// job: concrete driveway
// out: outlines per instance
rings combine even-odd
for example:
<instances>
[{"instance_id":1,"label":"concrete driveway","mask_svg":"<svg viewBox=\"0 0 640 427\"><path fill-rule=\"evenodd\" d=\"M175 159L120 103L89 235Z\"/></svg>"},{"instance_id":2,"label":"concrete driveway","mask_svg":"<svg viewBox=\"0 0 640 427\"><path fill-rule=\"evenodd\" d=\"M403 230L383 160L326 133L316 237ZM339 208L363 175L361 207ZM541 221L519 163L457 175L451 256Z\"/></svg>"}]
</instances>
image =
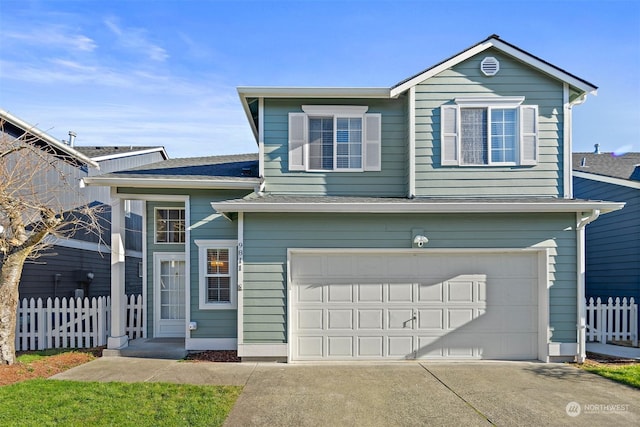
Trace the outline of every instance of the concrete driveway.
<instances>
[{"instance_id":1,"label":"concrete driveway","mask_svg":"<svg viewBox=\"0 0 640 427\"><path fill-rule=\"evenodd\" d=\"M102 358L55 376L56 379L108 381L144 381L207 384L227 384L244 385L244 390L226 422L226 426L316 426L487 425L640 425L640 391L618 384L568 365L526 362L418 363L284 365L268 363L194 363L163 360L125 358Z\"/></svg>"}]
</instances>

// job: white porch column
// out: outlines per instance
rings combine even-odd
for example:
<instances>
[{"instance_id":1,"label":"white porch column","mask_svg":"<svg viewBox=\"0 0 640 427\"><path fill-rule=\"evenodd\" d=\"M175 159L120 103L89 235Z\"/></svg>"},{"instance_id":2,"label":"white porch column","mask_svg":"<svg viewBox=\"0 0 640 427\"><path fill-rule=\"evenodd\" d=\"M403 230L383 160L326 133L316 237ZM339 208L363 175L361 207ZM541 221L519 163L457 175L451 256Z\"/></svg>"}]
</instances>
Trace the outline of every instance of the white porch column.
<instances>
[{"instance_id":1,"label":"white porch column","mask_svg":"<svg viewBox=\"0 0 640 427\"><path fill-rule=\"evenodd\" d=\"M126 306L125 283L125 223L124 200L117 193L115 188L111 188L111 310L110 333L107 344L109 349L117 349L127 347L128 343L128 337L126 334Z\"/></svg>"}]
</instances>

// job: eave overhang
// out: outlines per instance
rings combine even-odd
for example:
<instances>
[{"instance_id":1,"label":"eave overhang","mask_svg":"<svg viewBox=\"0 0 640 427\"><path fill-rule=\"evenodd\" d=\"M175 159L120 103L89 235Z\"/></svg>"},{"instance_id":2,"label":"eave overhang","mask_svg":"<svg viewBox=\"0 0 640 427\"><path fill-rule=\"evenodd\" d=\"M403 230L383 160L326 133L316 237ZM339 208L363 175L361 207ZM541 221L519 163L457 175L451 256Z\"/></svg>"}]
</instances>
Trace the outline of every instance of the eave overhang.
<instances>
[{"instance_id":1,"label":"eave overhang","mask_svg":"<svg viewBox=\"0 0 640 427\"><path fill-rule=\"evenodd\" d=\"M253 190L261 184L261 178L236 180L232 179L195 179L173 178L144 177L136 178L127 177L125 178L95 176L97 177L88 177L83 179L84 185L91 186L124 187L147 188L162 188L185 189L244 189Z\"/></svg>"},{"instance_id":2,"label":"eave overhang","mask_svg":"<svg viewBox=\"0 0 640 427\"><path fill-rule=\"evenodd\" d=\"M624 208L625 203L617 202L587 201L567 201L529 202L521 201L515 202L503 201L499 202L442 200L427 200L405 199L406 201L395 200L391 202L379 201L355 202L320 201L296 202L277 201L271 202L243 200L212 202L211 206L217 213L226 214L239 212L288 213L380 213L384 214L397 213L563 213L576 213L589 212L597 209L604 214Z\"/></svg>"}]
</instances>

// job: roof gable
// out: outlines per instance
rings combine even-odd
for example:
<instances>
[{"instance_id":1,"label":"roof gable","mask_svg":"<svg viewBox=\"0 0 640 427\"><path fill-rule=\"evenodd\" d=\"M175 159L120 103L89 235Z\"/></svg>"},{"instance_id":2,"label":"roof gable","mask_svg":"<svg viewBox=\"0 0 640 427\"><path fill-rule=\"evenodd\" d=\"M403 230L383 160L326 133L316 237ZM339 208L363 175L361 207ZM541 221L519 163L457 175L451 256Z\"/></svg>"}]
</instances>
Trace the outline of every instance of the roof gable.
<instances>
[{"instance_id":1,"label":"roof gable","mask_svg":"<svg viewBox=\"0 0 640 427\"><path fill-rule=\"evenodd\" d=\"M542 72L566 83L587 93L597 93L597 86L566 71L544 60L500 39L494 34L477 44L423 71L400 82L391 88L390 93L390 97L396 97L410 88L437 74L462 62L490 48L494 48Z\"/></svg>"}]
</instances>

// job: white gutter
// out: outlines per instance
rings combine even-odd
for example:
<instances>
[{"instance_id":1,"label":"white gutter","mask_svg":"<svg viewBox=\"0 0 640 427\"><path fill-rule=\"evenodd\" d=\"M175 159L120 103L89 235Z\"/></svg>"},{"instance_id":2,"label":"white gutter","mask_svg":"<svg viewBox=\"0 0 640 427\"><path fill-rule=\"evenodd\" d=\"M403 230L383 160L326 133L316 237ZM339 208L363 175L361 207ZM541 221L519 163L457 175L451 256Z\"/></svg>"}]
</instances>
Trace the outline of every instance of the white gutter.
<instances>
[{"instance_id":1,"label":"white gutter","mask_svg":"<svg viewBox=\"0 0 640 427\"><path fill-rule=\"evenodd\" d=\"M585 281L585 267L586 263L585 250L585 226L596 220L602 212L598 209L593 209L590 215L585 218L579 212L577 215L576 237L577 255L577 338L578 348L577 363L583 363L586 358L586 314Z\"/></svg>"},{"instance_id":2,"label":"white gutter","mask_svg":"<svg viewBox=\"0 0 640 427\"><path fill-rule=\"evenodd\" d=\"M390 96L390 88L372 87L355 88L343 87L238 87L237 90L241 98L253 97L257 98L261 97L278 98L308 97L315 98L377 98L388 99Z\"/></svg>"},{"instance_id":3,"label":"white gutter","mask_svg":"<svg viewBox=\"0 0 640 427\"><path fill-rule=\"evenodd\" d=\"M261 179L241 180L189 179L172 178L168 179L156 178L115 178L96 176L94 177L86 177L81 180L85 185L92 186L127 187L152 188L211 188L234 189L254 189L260 185Z\"/></svg>"},{"instance_id":4,"label":"white gutter","mask_svg":"<svg viewBox=\"0 0 640 427\"><path fill-rule=\"evenodd\" d=\"M28 123L8 112L0 108L0 118L4 119L15 126L20 128L59 150L70 155L92 167L99 169L99 164L95 161L69 146L63 143L56 138L40 130L34 126Z\"/></svg>"},{"instance_id":5,"label":"white gutter","mask_svg":"<svg viewBox=\"0 0 640 427\"><path fill-rule=\"evenodd\" d=\"M143 149L145 150L130 151L114 154L101 156L91 157L91 159L97 162L107 160L111 160L119 158L136 156L137 155L142 155L151 153L156 152L160 152L165 160L168 159L168 155L163 147L154 147L156 148ZM126 150L126 147L122 148Z\"/></svg>"},{"instance_id":6,"label":"white gutter","mask_svg":"<svg viewBox=\"0 0 640 427\"><path fill-rule=\"evenodd\" d=\"M637 189L640 189L640 181L633 181L620 178L608 177L609 176L599 175L592 173L573 170L573 176L576 177L590 180L600 182L621 186Z\"/></svg>"},{"instance_id":7,"label":"white gutter","mask_svg":"<svg viewBox=\"0 0 640 427\"><path fill-rule=\"evenodd\" d=\"M211 202L214 210L219 213L228 212L258 212L273 213L278 212L301 213L305 212L328 213L532 213L571 213L588 211L596 209L600 212L606 213L622 209L626 203L610 202L552 203L554 202L538 203L514 202L497 203L467 202L451 202L447 203L432 201L422 203L418 202L364 202L360 203L350 202L343 203L331 202L322 203L296 202L253 202L249 201L237 202L223 202Z\"/></svg>"}]
</instances>

